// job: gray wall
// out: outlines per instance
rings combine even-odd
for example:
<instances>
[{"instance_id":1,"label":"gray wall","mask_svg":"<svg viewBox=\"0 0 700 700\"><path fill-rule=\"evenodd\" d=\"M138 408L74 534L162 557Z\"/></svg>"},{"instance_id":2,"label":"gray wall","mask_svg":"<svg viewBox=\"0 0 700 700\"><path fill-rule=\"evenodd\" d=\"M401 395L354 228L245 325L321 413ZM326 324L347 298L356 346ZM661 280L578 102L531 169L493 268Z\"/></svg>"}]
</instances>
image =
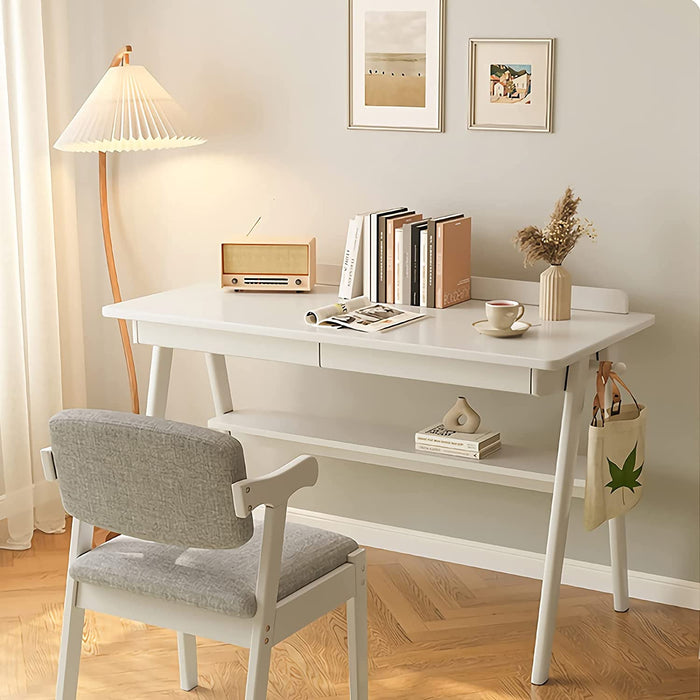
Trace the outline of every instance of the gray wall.
<instances>
[{"instance_id":1,"label":"gray wall","mask_svg":"<svg viewBox=\"0 0 700 700\"><path fill-rule=\"evenodd\" d=\"M657 313L657 325L623 346L629 382L649 408L646 498L629 519L631 569L698 581L698 152L698 9L688 0L491 1L448 1L446 52L446 134L346 131L346 2L339 0L308 0L300 2L163 1L106 3L67 0L71 108L77 109L104 71L112 55L125 41L134 44L133 62L145 64L190 113L210 141L201 148L111 157L114 235L123 290L127 298L217 277L218 245L263 217L259 233L309 233L318 236L320 262L337 264L342 254L348 215L399 202L434 215L465 209L473 218L474 274L535 279L541 270L525 270L510 238L521 225L544 222L567 183L583 197L582 213L597 223L599 242L582 241L567 263L577 284L621 287L629 292L633 309ZM296 506L543 552L549 496L358 464L324 461L319 486L297 497ZM321 415L332 409L349 416L357 412L414 429L440 417L459 388L230 359L236 406L299 408ZM466 47L469 36L556 37L554 134L466 132ZM96 203L96 157L75 155L88 399L90 406L129 409L116 323L100 317L99 308L109 300ZM500 428L508 441L555 444L561 400L468 391L487 424ZM202 358L185 352L176 354L168 412L170 417L202 424L213 412ZM568 556L606 563L606 531L583 532L580 503L574 505ZM271 468L285 456L273 448L254 451L248 458ZM144 398L149 361L148 348L135 348Z\"/></svg>"}]
</instances>

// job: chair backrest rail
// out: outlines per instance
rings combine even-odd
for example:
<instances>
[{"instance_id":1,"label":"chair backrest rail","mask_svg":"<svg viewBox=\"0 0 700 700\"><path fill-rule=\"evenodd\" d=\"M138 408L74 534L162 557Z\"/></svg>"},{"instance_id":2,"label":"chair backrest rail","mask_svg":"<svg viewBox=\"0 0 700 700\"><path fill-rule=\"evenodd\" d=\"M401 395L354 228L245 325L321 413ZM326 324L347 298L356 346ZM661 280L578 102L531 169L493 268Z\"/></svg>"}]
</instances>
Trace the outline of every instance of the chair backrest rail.
<instances>
[{"instance_id":1,"label":"chair backrest rail","mask_svg":"<svg viewBox=\"0 0 700 700\"><path fill-rule=\"evenodd\" d=\"M42 455L45 468L56 472L65 510L81 521L141 539L186 547L233 549L247 542L253 534L252 517L236 517L231 489L231 484L247 478L242 446L234 437L220 432L157 418L102 410L70 409L59 413L50 420L51 450Z\"/></svg>"}]
</instances>

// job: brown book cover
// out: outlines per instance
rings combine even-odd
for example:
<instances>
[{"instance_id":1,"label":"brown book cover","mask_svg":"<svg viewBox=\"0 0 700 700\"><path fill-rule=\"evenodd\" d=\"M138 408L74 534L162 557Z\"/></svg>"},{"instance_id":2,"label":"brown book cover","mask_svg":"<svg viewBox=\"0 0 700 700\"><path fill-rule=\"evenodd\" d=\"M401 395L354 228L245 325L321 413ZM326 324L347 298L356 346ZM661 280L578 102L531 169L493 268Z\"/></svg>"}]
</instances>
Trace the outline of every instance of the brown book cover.
<instances>
[{"instance_id":1,"label":"brown book cover","mask_svg":"<svg viewBox=\"0 0 700 700\"><path fill-rule=\"evenodd\" d=\"M436 223L436 297L435 302L436 308L445 308L471 299L471 217L462 218Z\"/></svg>"},{"instance_id":2,"label":"brown book cover","mask_svg":"<svg viewBox=\"0 0 700 700\"><path fill-rule=\"evenodd\" d=\"M405 215L402 215L386 220L386 303L395 303L394 293L395 271L395 231L405 225L422 219L422 215L413 213Z\"/></svg>"},{"instance_id":3,"label":"brown book cover","mask_svg":"<svg viewBox=\"0 0 700 700\"><path fill-rule=\"evenodd\" d=\"M463 213L456 214L434 218L429 221L427 229L427 252L428 258L426 262L427 276L427 293L426 306L429 308L436 308L436 229L437 225L443 222L465 218Z\"/></svg>"}]
</instances>

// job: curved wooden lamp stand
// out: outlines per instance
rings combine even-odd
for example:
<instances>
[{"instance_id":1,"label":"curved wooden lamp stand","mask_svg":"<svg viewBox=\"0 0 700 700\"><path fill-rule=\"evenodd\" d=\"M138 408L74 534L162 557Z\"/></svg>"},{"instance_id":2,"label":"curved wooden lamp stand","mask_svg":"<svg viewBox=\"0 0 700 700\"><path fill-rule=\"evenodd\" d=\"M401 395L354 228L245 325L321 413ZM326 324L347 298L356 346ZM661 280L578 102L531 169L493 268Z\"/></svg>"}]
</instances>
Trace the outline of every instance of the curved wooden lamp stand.
<instances>
[{"instance_id":1,"label":"curved wooden lamp stand","mask_svg":"<svg viewBox=\"0 0 700 700\"><path fill-rule=\"evenodd\" d=\"M122 301L113 251L108 210L106 152L99 151L99 191L102 228L106 259L113 299L115 303ZM118 319L122 345L126 362L130 388L132 412L136 414L140 413L137 379L133 355L127 325L124 319ZM110 67L127 64L129 60L129 54L132 50L131 45L126 45L113 57Z\"/></svg>"},{"instance_id":2,"label":"curved wooden lamp stand","mask_svg":"<svg viewBox=\"0 0 700 700\"><path fill-rule=\"evenodd\" d=\"M105 253L113 300L117 303L122 301L113 250L108 210L106 152L98 151L99 165L99 188L101 219ZM140 413L138 389L134 360L127 325L125 319L118 319L121 341L126 362L130 388L132 412L136 414ZM117 537L120 533L96 527L93 537L93 547ZM132 50L131 45L126 45L113 57L110 68L129 63L129 54Z\"/></svg>"}]
</instances>

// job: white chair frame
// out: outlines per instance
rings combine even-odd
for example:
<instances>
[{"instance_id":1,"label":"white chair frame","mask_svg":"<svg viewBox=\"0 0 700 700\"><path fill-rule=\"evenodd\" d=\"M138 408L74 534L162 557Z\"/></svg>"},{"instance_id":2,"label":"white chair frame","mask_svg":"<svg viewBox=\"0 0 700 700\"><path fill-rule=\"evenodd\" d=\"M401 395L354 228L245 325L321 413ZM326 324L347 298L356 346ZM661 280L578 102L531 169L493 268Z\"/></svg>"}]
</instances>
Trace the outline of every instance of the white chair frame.
<instances>
[{"instance_id":1,"label":"white chair frame","mask_svg":"<svg viewBox=\"0 0 700 700\"><path fill-rule=\"evenodd\" d=\"M346 563L285 598L277 601L288 499L299 489L316 483L318 472L317 460L309 456L301 456L276 471L262 477L243 480L232 485L234 509L237 516L244 517L261 504L265 506L263 538L256 590L257 612L253 618L238 618L176 602L159 599L121 590L76 581L68 573L67 580L56 695L57 700L74 700L77 692L84 614L86 609L139 621L156 626L177 630L180 677L180 687L188 692L198 685L196 635L249 648L250 652L245 700L262 700L266 699L272 646L343 603L347 604L348 643L351 700L368 700L366 559L364 549L359 548L348 555ZM93 526L73 518L69 563L92 548ZM41 451L46 479L57 479L51 447Z\"/></svg>"}]
</instances>

